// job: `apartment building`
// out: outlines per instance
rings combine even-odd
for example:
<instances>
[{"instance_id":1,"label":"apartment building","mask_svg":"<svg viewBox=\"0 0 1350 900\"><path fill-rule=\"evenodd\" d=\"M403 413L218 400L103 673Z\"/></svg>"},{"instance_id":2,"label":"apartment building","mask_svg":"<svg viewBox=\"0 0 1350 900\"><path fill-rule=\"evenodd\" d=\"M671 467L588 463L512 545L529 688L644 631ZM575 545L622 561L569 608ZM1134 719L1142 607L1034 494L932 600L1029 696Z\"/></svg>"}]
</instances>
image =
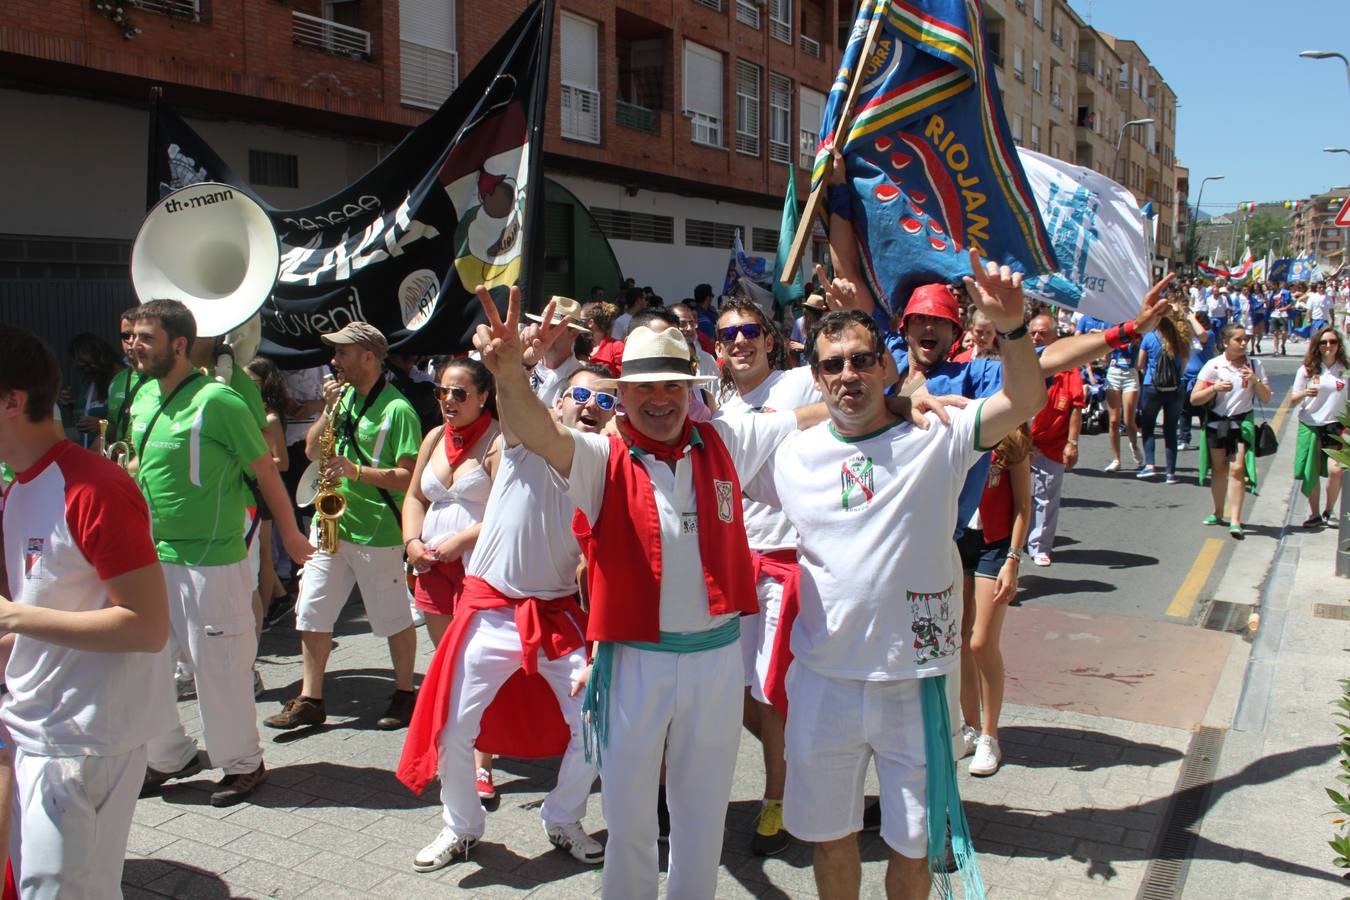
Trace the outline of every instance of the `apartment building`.
<instances>
[{"instance_id":1,"label":"apartment building","mask_svg":"<svg viewBox=\"0 0 1350 900\"><path fill-rule=\"evenodd\" d=\"M1299 254L1313 253L1318 263L1334 269L1347 261L1346 251L1350 241L1350 229L1335 226L1334 221L1346 198L1350 196L1350 186L1340 186L1304 199L1292 213L1290 232L1291 252Z\"/></svg>"},{"instance_id":2,"label":"apartment building","mask_svg":"<svg viewBox=\"0 0 1350 900\"><path fill-rule=\"evenodd\" d=\"M126 253L144 211L146 110L152 84L268 202L293 208L323 198L355 179L443 100L519 11L525 0L251 0L125 0L122 8L79 0L11 0L0 13L0 108L17 127L0 147L12 201L0 209L0 278L124 282ZM781 199L790 176L803 199L826 94L854 16L855 0L558 0L544 156L550 241L545 267L552 286L588 294L577 260L596 238L569 207L586 206L625 273L671 300L689 295L699 281L721 282L732 237L739 230L749 251L770 256L777 245ZM1170 260L1175 229L1175 99L1136 44L1098 34L1062 0L984 0L998 76L1014 137L1021 145L1117 175L1159 210L1158 258ZM1142 116L1156 119L1147 132L1131 127L1115 153L1122 123ZM822 234L809 244L807 262L825 256Z\"/></svg>"}]
</instances>

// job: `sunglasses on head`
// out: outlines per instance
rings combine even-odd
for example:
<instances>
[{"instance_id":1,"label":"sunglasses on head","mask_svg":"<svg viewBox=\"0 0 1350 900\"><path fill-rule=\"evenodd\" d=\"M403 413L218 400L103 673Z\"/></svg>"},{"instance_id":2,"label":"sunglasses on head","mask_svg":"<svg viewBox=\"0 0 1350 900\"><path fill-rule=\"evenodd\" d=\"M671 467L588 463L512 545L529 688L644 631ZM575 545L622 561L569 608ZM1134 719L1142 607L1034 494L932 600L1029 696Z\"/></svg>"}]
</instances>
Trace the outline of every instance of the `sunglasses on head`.
<instances>
[{"instance_id":1,"label":"sunglasses on head","mask_svg":"<svg viewBox=\"0 0 1350 900\"><path fill-rule=\"evenodd\" d=\"M464 389L460 387L451 387L449 388L437 385L432 388L434 394L438 400L443 400L447 393L454 402L464 402L468 397L468 392Z\"/></svg>"},{"instance_id":2,"label":"sunglasses on head","mask_svg":"<svg viewBox=\"0 0 1350 900\"><path fill-rule=\"evenodd\" d=\"M748 323L718 328L717 333L718 340L724 343L731 343L735 341L738 334L742 335L748 340L753 340L761 336L764 330L761 325L753 323Z\"/></svg>"},{"instance_id":3,"label":"sunglasses on head","mask_svg":"<svg viewBox=\"0 0 1350 900\"><path fill-rule=\"evenodd\" d=\"M867 371L879 363L880 353L876 351L856 353L846 357L841 356L824 358L818 361L817 366L820 370L829 375L837 375L842 373L846 363L856 372Z\"/></svg>"},{"instance_id":4,"label":"sunglasses on head","mask_svg":"<svg viewBox=\"0 0 1350 900\"><path fill-rule=\"evenodd\" d=\"M569 388L568 395L577 405L584 405L594 396L596 404L602 411L611 411L614 407L617 399L614 395L579 386Z\"/></svg>"}]
</instances>

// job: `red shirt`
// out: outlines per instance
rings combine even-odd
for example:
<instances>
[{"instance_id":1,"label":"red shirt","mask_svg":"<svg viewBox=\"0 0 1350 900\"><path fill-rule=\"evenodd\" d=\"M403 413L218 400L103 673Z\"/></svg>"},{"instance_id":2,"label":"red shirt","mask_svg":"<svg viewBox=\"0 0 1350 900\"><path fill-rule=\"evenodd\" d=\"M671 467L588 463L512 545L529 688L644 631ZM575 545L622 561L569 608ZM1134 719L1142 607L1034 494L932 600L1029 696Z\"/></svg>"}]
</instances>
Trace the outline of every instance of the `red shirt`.
<instances>
[{"instance_id":1,"label":"red shirt","mask_svg":"<svg viewBox=\"0 0 1350 900\"><path fill-rule=\"evenodd\" d=\"M1059 373L1049 380L1047 387L1047 403L1032 421L1031 426L1032 442L1036 449L1046 457L1057 462L1063 462L1063 452L1068 438L1070 421L1073 411L1085 407L1084 386L1080 370L1074 367L1068 371Z\"/></svg>"},{"instance_id":2,"label":"red shirt","mask_svg":"<svg viewBox=\"0 0 1350 900\"><path fill-rule=\"evenodd\" d=\"M624 342L611 338L604 338L598 345L593 348L590 357L590 361L608 367L617 379L621 375L621 364L624 348Z\"/></svg>"}]
</instances>

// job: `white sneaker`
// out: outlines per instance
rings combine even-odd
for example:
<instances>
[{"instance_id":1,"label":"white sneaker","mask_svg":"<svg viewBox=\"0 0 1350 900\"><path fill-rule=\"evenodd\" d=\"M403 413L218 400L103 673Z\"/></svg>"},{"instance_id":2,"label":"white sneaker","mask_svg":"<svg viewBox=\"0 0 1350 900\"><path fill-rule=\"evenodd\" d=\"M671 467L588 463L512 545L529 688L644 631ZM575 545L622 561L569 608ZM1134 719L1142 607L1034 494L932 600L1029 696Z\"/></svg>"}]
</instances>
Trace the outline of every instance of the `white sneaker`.
<instances>
[{"instance_id":1,"label":"white sneaker","mask_svg":"<svg viewBox=\"0 0 1350 900\"><path fill-rule=\"evenodd\" d=\"M1114 459L1104 467L1104 471L1108 473L1118 471L1121 466L1119 459Z\"/></svg>"},{"instance_id":2,"label":"white sneaker","mask_svg":"<svg viewBox=\"0 0 1350 900\"><path fill-rule=\"evenodd\" d=\"M964 758L971 755L975 752L976 744L979 734L978 730L967 724L962 726L960 734L962 742L962 752L960 758Z\"/></svg>"},{"instance_id":3,"label":"white sneaker","mask_svg":"<svg viewBox=\"0 0 1350 900\"><path fill-rule=\"evenodd\" d=\"M1047 554L1035 554L1032 559L1034 564L1039 567L1049 567L1051 564L1051 557Z\"/></svg>"},{"instance_id":4,"label":"white sneaker","mask_svg":"<svg viewBox=\"0 0 1350 900\"><path fill-rule=\"evenodd\" d=\"M546 834L554 846L569 853L574 859L588 865L598 865L604 862L604 847L584 830L579 821L563 825L553 826L545 826Z\"/></svg>"},{"instance_id":5,"label":"white sneaker","mask_svg":"<svg viewBox=\"0 0 1350 900\"><path fill-rule=\"evenodd\" d=\"M413 861L413 869L418 872L431 872L439 869L458 859L467 860L471 849L478 843L478 837L461 837L447 825L431 843L418 852Z\"/></svg>"},{"instance_id":6,"label":"white sneaker","mask_svg":"<svg viewBox=\"0 0 1350 900\"><path fill-rule=\"evenodd\" d=\"M997 739L982 735L977 739L974 757L968 770L972 776L983 777L992 775L999 769L1001 762L1001 754Z\"/></svg>"}]
</instances>

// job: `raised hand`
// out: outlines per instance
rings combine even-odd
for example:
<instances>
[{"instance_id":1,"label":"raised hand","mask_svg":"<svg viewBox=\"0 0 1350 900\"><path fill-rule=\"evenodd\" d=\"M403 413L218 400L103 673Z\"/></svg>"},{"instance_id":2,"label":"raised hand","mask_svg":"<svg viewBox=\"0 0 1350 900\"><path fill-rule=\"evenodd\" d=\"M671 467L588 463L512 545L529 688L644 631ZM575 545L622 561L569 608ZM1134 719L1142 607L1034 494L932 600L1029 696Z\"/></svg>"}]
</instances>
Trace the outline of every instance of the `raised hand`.
<instances>
[{"instance_id":1,"label":"raised hand","mask_svg":"<svg viewBox=\"0 0 1350 900\"><path fill-rule=\"evenodd\" d=\"M497 377L513 368L518 369L522 366L523 346L519 330L521 298L519 288L515 286L510 287L506 319L502 319L488 290L483 284L476 286L476 293L485 314L486 324L480 324L475 331L473 342L487 368Z\"/></svg>"},{"instance_id":2,"label":"raised hand","mask_svg":"<svg viewBox=\"0 0 1350 900\"><path fill-rule=\"evenodd\" d=\"M978 308L991 320L997 331L1004 332L1012 331L1023 324L1025 315L1021 273L1013 271L1008 265L1000 266L992 261L982 266L978 252L972 249L970 253L970 265L975 277L965 276L963 280L968 295Z\"/></svg>"},{"instance_id":3,"label":"raised hand","mask_svg":"<svg viewBox=\"0 0 1350 900\"><path fill-rule=\"evenodd\" d=\"M832 310L863 309L863 305L859 300L857 287L853 282L847 279L837 277L833 279L828 278L822 264L817 263L815 267L816 280L824 295L828 309Z\"/></svg>"},{"instance_id":4,"label":"raised hand","mask_svg":"<svg viewBox=\"0 0 1350 900\"><path fill-rule=\"evenodd\" d=\"M556 323L552 321L556 301L550 300L542 314L542 320L534 329L527 344L533 351L537 359L544 357L560 338L571 333L569 325L571 321L571 316L565 316Z\"/></svg>"},{"instance_id":5,"label":"raised hand","mask_svg":"<svg viewBox=\"0 0 1350 900\"><path fill-rule=\"evenodd\" d=\"M1143 334L1153 330L1167 310L1168 304L1167 295L1168 289L1175 277L1175 273L1170 273L1154 285L1145 296L1139 313L1135 321L1135 326L1138 333Z\"/></svg>"}]
</instances>

